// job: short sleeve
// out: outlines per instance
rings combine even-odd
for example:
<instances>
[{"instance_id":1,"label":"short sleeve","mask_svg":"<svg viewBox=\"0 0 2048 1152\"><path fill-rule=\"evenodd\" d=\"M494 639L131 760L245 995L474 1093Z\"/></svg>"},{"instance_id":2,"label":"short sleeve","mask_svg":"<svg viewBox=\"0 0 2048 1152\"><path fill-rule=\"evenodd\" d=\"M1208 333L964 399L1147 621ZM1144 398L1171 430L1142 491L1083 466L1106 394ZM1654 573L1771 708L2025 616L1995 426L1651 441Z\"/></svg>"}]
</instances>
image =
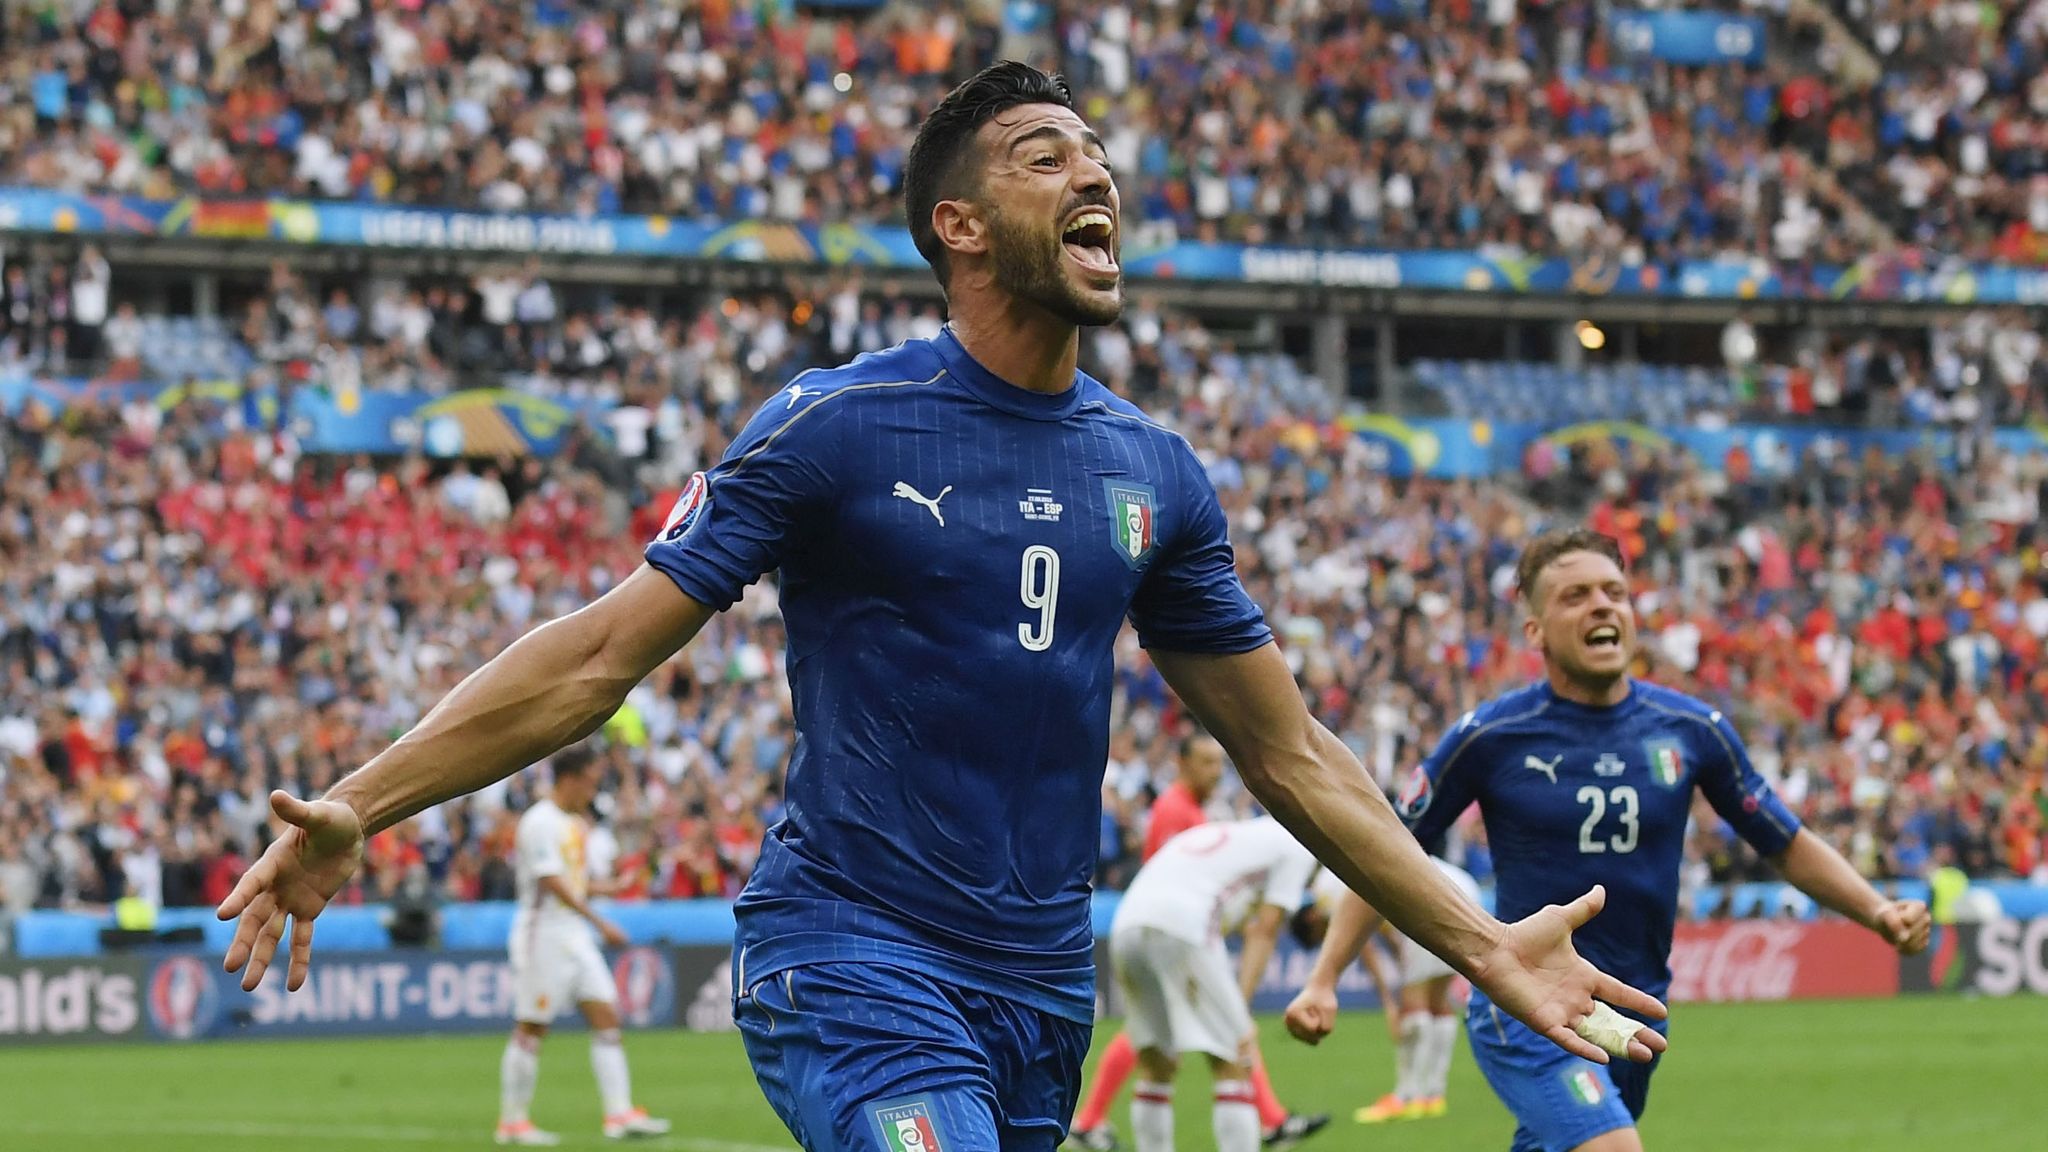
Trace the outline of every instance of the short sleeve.
<instances>
[{"instance_id":1,"label":"short sleeve","mask_svg":"<svg viewBox=\"0 0 2048 1152\"><path fill-rule=\"evenodd\" d=\"M1396 801L1397 812L1424 847L1435 854L1451 825L1478 798L1485 767L1478 745L1482 727L1475 712L1468 712L1439 742L1435 749L1413 770Z\"/></svg>"},{"instance_id":2,"label":"short sleeve","mask_svg":"<svg viewBox=\"0 0 2048 1152\"><path fill-rule=\"evenodd\" d=\"M834 498L828 462L830 411L819 411L834 402L830 393L793 408L787 390L770 398L745 427L715 469L693 476L665 521L661 534L644 549L647 562L670 577L685 594L715 610L723 610L739 599L746 588L802 547Z\"/></svg>"},{"instance_id":3,"label":"short sleeve","mask_svg":"<svg viewBox=\"0 0 2048 1152\"><path fill-rule=\"evenodd\" d=\"M1186 443L1176 438L1179 498L1185 503L1178 533L1142 580L1132 605L1130 616L1144 647L1177 652L1229 654L1251 651L1272 640L1272 633L1237 575L1234 553L1228 539L1226 520L1211 482Z\"/></svg>"},{"instance_id":4,"label":"short sleeve","mask_svg":"<svg viewBox=\"0 0 2048 1152\"><path fill-rule=\"evenodd\" d=\"M1317 867L1317 860L1307 850L1292 851L1281 863L1271 870L1262 899L1265 904L1282 908L1291 914L1301 905Z\"/></svg>"},{"instance_id":5,"label":"short sleeve","mask_svg":"<svg viewBox=\"0 0 2048 1152\"><path fill-rule=\"evenodd\" d=\"M530 875L537 879L566 875L567 865L562 850L562 839L555 821L541 819L529 819L521 822L517 834L517 849L521 864Z\"/></svg>"},{"instance_id":6,"label":"short sleeve","mask_svg":"<svg viewBox=\"0 0 2048 1152\"><path fill-rule=\"evenodd\" d=\"M1710 719L1710 734L1698 742L1703 760L1696 778L1700 789L1714 809L1754 850L1767 857L1777 856L1790 847L1802 824L1752 765L1743 742L1727 719L1717 710Z\"/></svg>"}]
</instances>

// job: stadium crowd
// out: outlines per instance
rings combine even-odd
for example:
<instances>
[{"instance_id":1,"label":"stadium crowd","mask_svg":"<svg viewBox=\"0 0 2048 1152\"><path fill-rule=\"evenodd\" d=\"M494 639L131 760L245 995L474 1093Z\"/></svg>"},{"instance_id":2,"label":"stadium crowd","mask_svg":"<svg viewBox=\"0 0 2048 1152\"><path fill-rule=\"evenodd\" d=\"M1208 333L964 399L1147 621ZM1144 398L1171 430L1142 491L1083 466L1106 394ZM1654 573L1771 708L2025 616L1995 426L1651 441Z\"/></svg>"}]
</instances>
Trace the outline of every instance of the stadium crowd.
<instances>
[{"instance_id":1,"label":"stadium crowd","mask_svg":"<svg viewBox=\"0 0 2048 1152\"><path fill-rule=\"evenodd\" d=\"M1951 857L1973 874L2044 877L2043 772L2048 760L2048 542L2037 525L2048 458L1984 452L1962 469L1915 457L1808 458L1781 476L1741 456L1710 462L1607 444L1537 445L1519 477L1453 482L1390 479L1299 374L1232 348L1195 323L1142 305L1089 343L1087 363L1191 437L1222 495L1249 587L1267 608L1316 711L1390 788L1455 717L1486 694L1538 671L1516 639L1510 571L1518 542L1547 522L1582 517L1625 542L1638 578L1647 674L1713 699L1739 718L1759 767L1868 874L1912 877ZM680 477L718 455L750 408L786 378L716 342L697 375L676 381L636 453L581 435L562 456L471 465L303 456L288 431L246 426L242 410L193 399L173 408L83 400L57 415L33 401L0 427L0 907L91 905L130 892L162 905L213 903L267 835L266 790L319 791L405 728L476 663L540 620L586 602L635 564ZM624 898L734 894L777 807L791 732L774 587L766 581L633 694L604 733L609 769L597 866L618 876ZM379 836L350 899L506 897L511 824L542 769ZM1172 743L1186 721L1132 638L1119 647L1115 733L1104 791L1103 882L1129 876L1149 799L1172 778ZM1710 815L1691 831L1690 866L1702 885L1763 874ZM1475 821L1459 851L1483 876L1486 855ZM819 325L818 356L841 353L830 325ZM1227 785L1217 804L1243 811L1247 796Z\"/></svg>"},{"instance_id":2,"label":"stadium crowd","mask_svg":"<svg viewBox=\"0 0 2048 1152\"><path fill-rule=\"evenodd\" d=\"M627 4L604 0L368 4L356 0L76 0L1 8L0 181L37 187L160 197L270 195L541 212L873 222L892 218L911 127L950 84L1000 53L1064 68L1122 175L1128 244L1180 239L1469 248L1652 261L1717 254L1851 264L1873 237L1853 226L1874 212L1902 238L1936 253L2040 262L2046 257L2041 5L2005 5L2000 15L1962 26L1941 14L1962 6L1853 1L1888 14L1877 27L1886 80L1862 87L1811 16L1764 4L1770 50L1763 63L1687 66L1633 56L1616 44L1608 10L1587 0L1209 4L964 0L888 4L863 17L730 2Z\"/></svg>"},{"instance_id":3,"label":"stadium crowd","mask_svg":"<svg viewBox=\"0 0 2048 1152\"><path fill-rule=\"evenodd\" d=\"M822 281L794 276L782 290L741 295L694 312L656 309L645 299L554 285L536 263L507 263L468 276L323 282L279 260L262 285L211 325L207 351L171 361L172 342L160 338L171 318L143 314L116 290L106 259L90 244L65 259L0 257L0 374L108 380L247 379L284 388L315 385L337 395L367 391L444 393L455 388L508 384L548 398L614 403L610 430L637 458L657 420L666 442L688 441L690 416L680 397L702 391L716 407L737 403L743 377L838 359L936 332L943 319L936 301L873 291L856 272ZM2048 365L2040 316L2022 308L1987 309L1933 319L1923 331L1833 329L1811 344L1760 330L1745 316L1728 323L1719 346L1728 386L1687 409L1694 419L1820 421L1843 426L2011 426L2048 421ZM1147 327L1160 324L1155 308L1140 301Z\"/></svg>"}]
</instances>

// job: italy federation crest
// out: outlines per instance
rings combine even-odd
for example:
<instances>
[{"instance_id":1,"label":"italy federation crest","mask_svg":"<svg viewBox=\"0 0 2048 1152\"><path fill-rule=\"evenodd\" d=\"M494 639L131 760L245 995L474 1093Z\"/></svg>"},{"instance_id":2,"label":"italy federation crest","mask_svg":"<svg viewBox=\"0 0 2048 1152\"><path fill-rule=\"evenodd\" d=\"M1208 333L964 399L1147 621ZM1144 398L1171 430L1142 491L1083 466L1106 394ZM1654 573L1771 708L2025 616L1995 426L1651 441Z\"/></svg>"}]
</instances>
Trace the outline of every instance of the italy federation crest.
<instances>
[{"instance_id":1,"label":"italy federation crest","mask_svg":"<svg viewBox=\"0 0 2048 1152\"><path fill-rule=\"evenodd\" d=\"M948 1152L949 1147L942 1139L938 1130L932 1102L927 1095L911 1099L877 1106L870 1112L881 1139L881 1147L888 1152Z\"/></svg>"},{"instance_id":2,"label":"italy federation crest","mask_svg":"<svg viewBox=\"0 0 2048 1152\"><path fill-rule=\"evenodd\" d=\"M1645 748L1649 758L1651 776L1658 785L1667 788L1675 787L1683 777L1684 767L1680 744L1673 740L1647 741Z\"/></svg>"},{"instance_id":3,"label":"italy federation crest","mask_svg":"<svg viewBox=\"0 0 2048 1152\"><path fill-rule=\"evenodd\" d=\"M1153 552L1156 541L1157 500L1155 490L1148 485L1122 481L1104 481L1113 542L1120 557L1132 568L1141 567Z\"/></svg>"}]
</instances>

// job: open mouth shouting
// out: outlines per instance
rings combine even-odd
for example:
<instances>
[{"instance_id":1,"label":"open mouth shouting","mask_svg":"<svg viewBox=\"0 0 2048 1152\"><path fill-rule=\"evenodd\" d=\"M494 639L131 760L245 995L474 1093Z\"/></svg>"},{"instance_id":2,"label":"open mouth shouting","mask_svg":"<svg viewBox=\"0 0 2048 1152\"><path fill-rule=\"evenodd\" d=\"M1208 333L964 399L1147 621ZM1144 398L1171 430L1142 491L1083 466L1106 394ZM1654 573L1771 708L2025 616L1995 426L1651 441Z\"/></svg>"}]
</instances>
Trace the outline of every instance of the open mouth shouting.
<instances>
[{"instance_id":1,"label":"open mouth shouting","mask_svg":"<svg viewBox=\"0 0 2048 1152\"><path fill-rule=\"evenodd\" d=\"M1583 641L1588 649L1595 652L1620 651L1622 644L1622 633L1617 625L1605 624L1594 627L1584 634Z\"/></svg>"},{"instance_id":2,"label":"open mouth shouting","mask_svg":"<svg viewBox=\"0 0 2048 1152\"><path fill-rule=\"evenodd\" d=\"M1062 231L1063 245L1069 257L1085 272L1094 276L1113 277L1119 274L1120 268L1115 255L1115 222L1109 211L1100 207L1086 207L1070 215Z\"/></svg>"}]
</instances>

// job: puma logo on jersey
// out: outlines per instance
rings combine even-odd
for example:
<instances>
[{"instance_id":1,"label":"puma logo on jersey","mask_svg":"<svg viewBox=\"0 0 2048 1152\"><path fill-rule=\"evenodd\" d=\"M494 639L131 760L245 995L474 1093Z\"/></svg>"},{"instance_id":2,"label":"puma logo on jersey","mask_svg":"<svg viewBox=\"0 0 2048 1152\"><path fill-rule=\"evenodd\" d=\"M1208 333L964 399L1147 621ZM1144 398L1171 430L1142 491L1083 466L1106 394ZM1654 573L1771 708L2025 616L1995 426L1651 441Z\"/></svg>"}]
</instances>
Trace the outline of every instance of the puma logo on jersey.
<instances>
[{"instance_id":1,"label":"puma logo on jersey","mask_svg":"<svg viewBox=\"0 0 2048 1152\"><path fill-rule=\"evenodd\" d=\"M928 509L941 527L945 527L945 519L938 505L951 490L954 486L948 485L935 497L928 498L907 483L900 481L895 484L893 495L899 498L908 499Z\"/></svg>"},{"instance_id":2,"label":"puma logo on jersey","mask_svg":"<svg viewBox=\"0 0 2048 1152\"><path fill-rule=\"evenodd\" d=\"M807 396L818 396L823 394L822 390L813 390L809 391L802 389L799 384L793 383L784 390L788 397L786 410L793 408L795 403Z\"/></svg>"},{"instance_id":3,"label":"puma logo on jersey","mask_svg":"<svg viewBox=\"0 0 2048 1152\"><path fill-rule=\"evenodd\" d=\"M1560 754L1547 761L1533 755L1525 755L1525 768L1543 773L1553 784L1557 783L1556 770L1564 757Z\"/></svg>"}]
</instances>

